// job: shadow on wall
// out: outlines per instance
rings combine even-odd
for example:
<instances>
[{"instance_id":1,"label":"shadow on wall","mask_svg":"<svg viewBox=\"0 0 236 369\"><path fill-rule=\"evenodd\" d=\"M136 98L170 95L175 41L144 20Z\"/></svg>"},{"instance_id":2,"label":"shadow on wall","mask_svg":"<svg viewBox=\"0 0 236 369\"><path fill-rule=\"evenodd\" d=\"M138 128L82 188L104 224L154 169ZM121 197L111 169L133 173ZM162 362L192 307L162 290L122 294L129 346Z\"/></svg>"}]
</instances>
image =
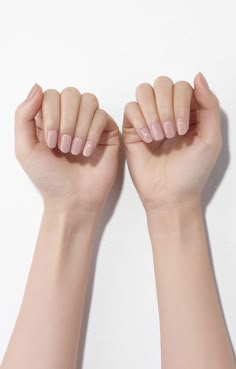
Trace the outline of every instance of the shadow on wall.
<instances>
[{"instance_id":1,"label":"shadow on wall","mask_svg":"<svg viewBox=\"0 0 236 369\"><path fill-rule=\"evenodd\" d=\"M77 359L77 369L83 369L84 352L86 340L86 335L91 302L93 292L94 280L96 268L96 261L100 245L105 228L112 216L123 186L125 159L123 147L121 147L120 162L119 171L114 186L110 194L99 223L97 229L95 237L93 253L92 258L91 271L88 284L87 295L84 310L84 314L81 332L81 336ZM228 120L227 116L223 110L221 110L222 134L223 146L217 162L205 186L202 196L202 201L203 213L205 214L207 206L213 198L222 180L230 162L230 155L228 137ZM207 231L206 220L205 222L208 245L210 245L208 232ZM211 252L209 246L209 251L214 271L214 268ZM219 290L218 295L219 297Z\"/></svg>"},{"instance_id":2,"label":"shadow on wall","mask_svg":"<svg viewBox=\"0 0 236 369\"><path fill-rule=\"evenodd\" d=\"M221 152L213 170L205 186L202 196L202 204L203 212L205 215L208 204L210 203L222 181L230 162L229 134L229 129L228 118L225 112L221 109L221 117L222 139L223 144ZM206 230L207 240L209 247L209 252L213 270L214 274L215 281L222 312L229 336L229 333L221 301L215 273L214 266L210 244L210 239L205 218L204 217L205 228ZM233 351L235 359L236 361L236 355L231 341L232 352Z\"/></svg>"},{"instance_id":3,"label":"shadow on wall","mask_svg":"<svg viewBox=\"0 0 236 369\"><path fill-rule=\"evenodd\" d=\"M80 342L79 347L77 358L77 369L83 369L84 352L86 340L87 328L90 311L91 301L93 293L94 280L95 276L96 268L96 262L102 237L107 224L112 217L117 203L119 199L122 189L124 180L125 160L124 150L122 137L120 137L121 141L120 160L119 168L115 182L113 187L110 193L96 229L94 241L92 258L91 263L91 270L88 283L87 294L84 308L84 312L81 330Z\"/></svg>"}]
</instances>

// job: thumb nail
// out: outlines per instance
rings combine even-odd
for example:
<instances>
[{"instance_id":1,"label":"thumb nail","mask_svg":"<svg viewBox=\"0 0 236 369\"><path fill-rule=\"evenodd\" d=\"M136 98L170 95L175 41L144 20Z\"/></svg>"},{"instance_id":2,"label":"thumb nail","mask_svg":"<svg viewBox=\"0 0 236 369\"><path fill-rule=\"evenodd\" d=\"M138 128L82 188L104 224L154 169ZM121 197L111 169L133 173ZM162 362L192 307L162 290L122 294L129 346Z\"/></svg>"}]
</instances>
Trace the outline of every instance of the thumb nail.
<instances>
[{"instance_id":1,"label":"thumb nail","mask_svg":"<svg viewBox=\"0 0 236 369\"><path fill-rule=\"evenodd\" d=\"M205 87L209 90L209 86L208 83L206 79L201 72L199 73L201 80L201 81Z\"/></svg>"},{"instance_id":2,"label":"thumb nail","mask_svg":"<svg viewBox=\"0 0 236 369\"><path fill-rule=\"evenodd\" d=\"M35 84L30 91L27 97L27 100L31 100L35 95L38 89L38 84Z\"/></svg>"}]
</instances>

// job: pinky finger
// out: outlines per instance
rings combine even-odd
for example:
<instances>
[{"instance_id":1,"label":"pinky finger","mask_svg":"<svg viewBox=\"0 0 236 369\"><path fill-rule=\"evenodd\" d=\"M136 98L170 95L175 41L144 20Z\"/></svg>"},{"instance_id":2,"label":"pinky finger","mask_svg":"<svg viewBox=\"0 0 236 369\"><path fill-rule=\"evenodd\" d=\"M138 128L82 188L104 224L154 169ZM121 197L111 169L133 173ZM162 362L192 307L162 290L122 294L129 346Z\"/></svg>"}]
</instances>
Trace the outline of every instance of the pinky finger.
<instances>
[{"instance_id":1,"label":"pinky finger","mask_svg":"<svg viewBox=\"0 0 236 369\"><path fill-rule=\"evenodd\" d=\"M135 129L140 138L146 143L151 143L153 140L151 134L144 117L138 103L134 102L131 102L126 105L125 110L125 115L127 119Z\"/></svg>"}]
</instances>

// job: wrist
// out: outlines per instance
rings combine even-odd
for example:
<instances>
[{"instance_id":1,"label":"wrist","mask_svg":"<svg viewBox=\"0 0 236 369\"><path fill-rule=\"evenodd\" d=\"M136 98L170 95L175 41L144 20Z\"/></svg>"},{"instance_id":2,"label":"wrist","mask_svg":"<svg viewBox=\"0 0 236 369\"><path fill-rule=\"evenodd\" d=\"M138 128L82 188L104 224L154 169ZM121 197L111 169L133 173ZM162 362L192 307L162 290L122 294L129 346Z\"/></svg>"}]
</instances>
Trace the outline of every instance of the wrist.
<instances>
[{"instance_id":1,"label":"wrist","mask_svg":"<svg viewBox=\"0 0 236 369\"><path fill-rule=\"evenodd\" d=\"M90 209L92 208L83 208L75 203L71 204L67 202L68 203L57 202L59 203L44 201L44 216L53 218L57 220L63 221L65 224L68 223L76 225L83 224L89 225L96 224L100 214L100 209L96 208Z\"/></svg>"},{"instance_id":2,"label":"wrist","mask_svg":"<svg viewBox=\"0 0 236 369\"><path fill-rule=\"evenodd\" d=\"M162 239L169 239L172 243L176 244L179 239L181 245L181 240L186 239L191 239L192 235L197 231L203 226L203 218L202 214L201 201L197 199L192 200L181 204L176 204L171 206L155 209L154 208L150 210L146 213L148 226L149 231L151 238L156 240L158 244L162 244Z\"/></svg>"},{"instance_id":3,"label":"wrist","mask_svg":"<svg viewBox=\"0 0 236 369\"><path fill-rule=\"evenodd\" d=\"M192 211L197 211L202 208L201 207L201 198L200 196L196 196L191 198L183 200L183 199L179 201L175 201L156 206L155 205L151 206L145 208L146 214L148 220L154 218L165 217L176 216L180 216Z\"/></svg>"}]
</instances>

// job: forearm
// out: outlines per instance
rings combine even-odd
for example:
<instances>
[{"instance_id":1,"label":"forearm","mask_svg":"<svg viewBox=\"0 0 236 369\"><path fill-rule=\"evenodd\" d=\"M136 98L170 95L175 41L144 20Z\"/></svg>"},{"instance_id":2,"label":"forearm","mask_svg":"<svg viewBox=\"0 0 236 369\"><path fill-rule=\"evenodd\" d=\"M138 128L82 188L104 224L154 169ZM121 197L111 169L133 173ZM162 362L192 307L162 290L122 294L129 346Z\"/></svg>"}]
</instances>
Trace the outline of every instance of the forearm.
<instances>
[{"instance_id":1,"label":"forearm","mask_svg":"<svg viewBox=\"0 0 236 369\"><path fill-rule=\"evenodd\" d=\"M97 217L88 218L80 214L55 213L54 211L45 210L42 221L39 235L23 301L17 321L6 353L2 365L1 369L50 369L55 368L60 369L75 368L82 316L90 262L91 243Z\"/></svg>"},{"instance_id":2,"label":"forearm","mask_svg":"<svg viewBox=\"0 0 236 369\"><path fill-rule=\"evenodd\" d=\"M175 208L164 211L153 211L148 214L148 223L153 249L154 261L160 318L162 361L162 369L235 369L235 364L229 340L223 318L218 298L208 251L202 214L200 204L196 201L190 205Z\"/></svg>"}]
</instances>

